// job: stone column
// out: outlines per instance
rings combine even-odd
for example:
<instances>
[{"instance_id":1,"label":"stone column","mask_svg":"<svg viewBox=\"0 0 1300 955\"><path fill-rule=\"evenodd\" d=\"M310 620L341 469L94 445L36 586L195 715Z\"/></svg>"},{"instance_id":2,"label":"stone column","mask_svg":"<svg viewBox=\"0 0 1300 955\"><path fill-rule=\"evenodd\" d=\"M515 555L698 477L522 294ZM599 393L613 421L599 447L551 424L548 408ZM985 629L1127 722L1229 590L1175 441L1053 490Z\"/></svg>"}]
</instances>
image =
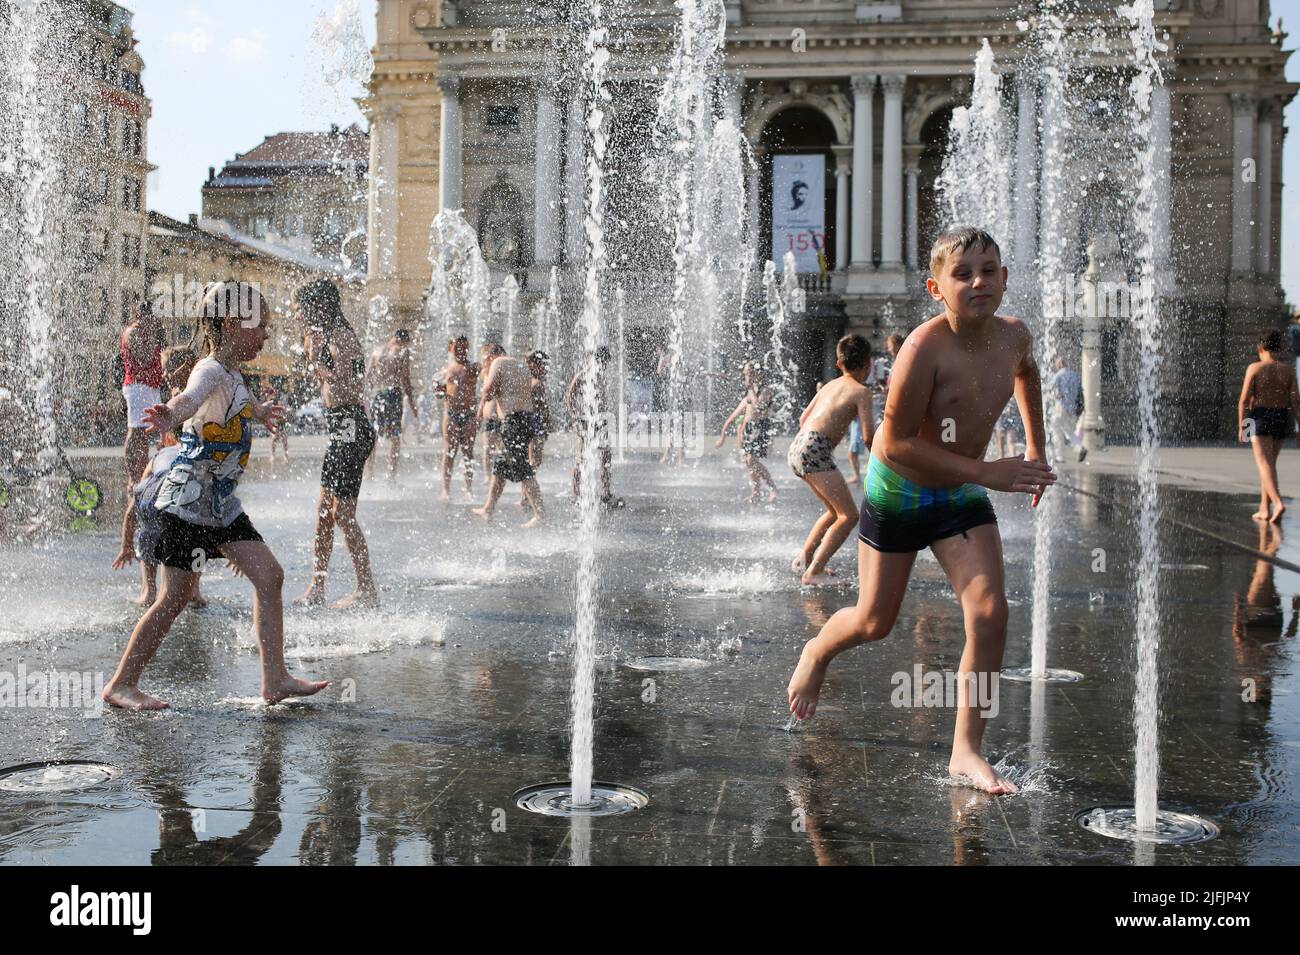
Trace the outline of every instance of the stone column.
<instances>
[{"instance_id":1,"label":"stone column","mask_svg":"<svg viewBox=\"0 0 1300 955\"><path fill-rule=\"evenodd\" d=\"M856 269L870 269L873 259L873 178L874 126L873 105L876 74L854 75L852 82L854 97L851 224L852 267Z\"/></svg>"},{"instance_id":2,"label":"stone column","mask_svg":"<svg viewBox=\"0 0 1300 955\"><path fill-rule=\"evenodd\" d=\"M743 104L746 81L743 73L724 73L722 80L722 95L723 117L731 119L739 129L743 129Z\"/></svg>"},{"instance_id":3,"label":"stone column","mask_svg":"<svg viewBox=\"0 0 1300 955\"><path fill-rule=\"evenodd\" d=\"M907 221L905 245L905 262L907 269L914 272L919 269L919 175L920 147L909 147L904 168L906 183L906 217Z\"/></svg>"},{"instance_id":4,"label":"stone column","mask_svg":"<svg viewBox=\"0 0 1300 955\"><path fill-rule=\"evenodd\" d=\"M585 99L582 89L577 88L570 100L566 125L566 195L565 200L566 222L566 259L571 266L583 262L585 254L585 241L584 224L586 200L586 162Z\"/></svg>"},{"instance_id":5,"label":"stone column","mask_svg":"<svg viewBox=\"0 0 1300 955\"><path fill-rule=\"evenodd\" d=\"M1088 243L1089 266L1083 277L1084 313L1082 317L1082 337L1081 373L1084 402L1083 445L1088 452L1105 450L1105 424L1102 416L1101 373L1102 349L1102 326L1101 311L1098 295L1098 284L1101 276L1096 257L1096 243L1094 239Z\"/></svg>"},{"instance_id":6,"label":"stone column","mask_svg":"<svg viewBox=\"0 0 1300 955\"><path fill-rule=\"evenodd\" d=\"M1152 93L1152 142L1155 165L1155 182L1153 212L1154 235L1153 250L1153 262L1155 269L1155 292L1163 298L1174 292L1174 276L1170 259L1171 237L1171 161L1172 151L1171 128L1171 94L1168 83L1170 77L1166 74L1166 82L1156 86Z\"/></svg>"},{"instance_id":7,"label":"stone column","mask_svg":"<svg viewBox=\"0 0 1300 955\"><path fill-rule=\"evenodd\" d=\"M1273 196L1274 122L1277 112L1276 103L1270 99L1263 103L1259 116L1258 127L1258 199L1257 206L1258 231L1255 269L1263 275L1269 275L1273 270Z\"/></svg>"},{"instance_id":8,"label":"stone column","mask_svg":"<svg viewBox=\"0 0 1300 955\"><path fill-rule=\"evenodd\" d=\"M1253 158L1256 145L1255 120L1258 102L1254 94L1232 93L1231 97L1233 120L1233 133L1231 253L1231 269L1234 274L1245 274L1253 268L1253 246L1255 211L1256 183L1244 181L1245 161Z\"/></svg>"},{"instance_id":9,"label":"stone column","mask_svg":"<svg viewBox=\"0 0 1300 955\"><path fill-rule=\"evenodd\" d=\"M882 162L882 269L902 270L903 220L903 148L902 101L906 78L900 74L883 77L882 84L885 96Z\"/></svg>"},{"instance_id":10,"label":"stone column","mask_svg":"<svg viewBox=\"0 0 1300 955\"><path fill-rule=\"evenodd\" d=\"M549 81L543 80L538 84L535 141L534 264L539 267L548 268L555 264L558 256L560 219L559 196L560 159L559 146L560 118L554 90Z\"/></svg>"},{"instance_id":11,"label":"stone column","mask_svg":"<svg viewBox=\"0 0 1300 955\"><path fill-rule=\"evenodd\" d=\"M849 238L850 228L849 209L850 169L852 160L851 147L835 146L833 150L836 158L836 235L834 269L838 272L843 272L847 269L849 261Z\"/></svg>"},{"instance_id":12,"label":"stone column","mask_svg":"<svg viewBox=\"0 0 1300 955\"><path fill-rule=\"evenodd\" d=\"M1022 68L1017 78L1017 134L1015 180L1013 200L1015 204L1015 231L1011 258L1012 280L1016 287L1026 289L1035 284L1029 276L1037 256L1039 153L1037 127L1039 113L1037 81Z\"/></svg>"},{"instance_id":13,"label":"stone column","mask_svg":"<svg viewBox=\"0 0 1300 955\"><path fill-rule=\"evenodd\" d=\"M746 233L751 247L757 249L762 238L759 232L762 224L761 211L762 170L766 157L766 151L762 145L753 145L754 166L747 176L746 188L747 192L747 216Z\"/></svg>"},{"instance_id":14,"label":"stone column","mask_svg":"<svg viewBox=\"0 0 1300 955\"><path fill-rule=\"evenodd\" d=\"M399 159L401 103L388 103L378 107L372 117L370 144L370 176L368 198L368 232L367 241L368 277L371 282L391 279L396 273L397 184ZM377 294L390 295L390 289Z\"/></svg>"},{"instance_id":15,"label":"stone column","mask_svg":"<svg viewBox=\"0 0 1300 955\"><path fill-rule=\"evenodd\" d=\"M442 210L462 208L462 123L460 97L461 81L458 77L438 77L437 82L442 94L441 107L440 152L440 197Z\"/></svg>"}]
</instances>

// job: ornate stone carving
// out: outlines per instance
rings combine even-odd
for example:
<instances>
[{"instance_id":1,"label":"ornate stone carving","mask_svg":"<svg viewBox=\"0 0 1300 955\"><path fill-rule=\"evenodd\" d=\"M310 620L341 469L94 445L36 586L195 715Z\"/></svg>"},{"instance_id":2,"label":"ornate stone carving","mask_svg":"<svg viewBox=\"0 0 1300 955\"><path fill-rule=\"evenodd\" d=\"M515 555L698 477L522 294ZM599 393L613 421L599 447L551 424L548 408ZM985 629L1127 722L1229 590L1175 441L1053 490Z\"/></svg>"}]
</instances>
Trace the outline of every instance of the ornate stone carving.
<instances>
[{"instance_id":1,"label":"ornate stone carving","mask_svg":"<svg viewBox=\"0 0 1300 955\"><path fill-rule=\"evenodd\" d=\"M462 85L462 81L459 77L447 76L439 76L436 82L444 96L454 97L459 97Z\"/></svg>"},{"instance_id":2,"label":"ornate stone carving","mask_svg":"<svg viewBox=\"0 0 1300 955\"><path fill-rule=\"evenodd\" d=\"M906 87L907 77L900 74L884 75L881 80L883 90L887 94L901 94Z\"/></svg>"},{"instance_id":3,"label":"ornate stone carving","mask_svg":"<svg viewBox=\"0 0 1300 955\"><path fill-rule=\"evenodd\" d=\"M430 161L437 155L440 129L435 109L423 110L407 110L402 113L402 140L405 156L409 159L417 161Z\"/></svg>"},{"instance_id":4,"label":"ornate stone carving","mask_svg":"<svg viewBox=\"0 0 1300 955\"><path fill-rule=\"evenodd\" d=\"M854 93L863 95L871 93L874 89L877 79L877 74L859 74L853 76L851 80L851 85Z\"/></svg>"},{"instance_id":5,"label":"ornate stone carving","mask_svg":"<svg viewBox=\"0 0 1300 955\"><path fill-rule=\"evenodd\" d=\"M437 24L437 16L434 9L434 4L426 0L422 0L412 8L410 19L411 26L417 30L429 29Z\"/></svg>"},{"instance_id":6,"label":"ornate stone carving","mask_svg":"<svg viewBox=\"0 0 1300 955\"><path fill-rule=\"evenodd\" d=\"M509 268L518 268L524 265L525 244L524 205L520 192L510 183L507 171L501 170L492 184L483 192L479 205L478 232L484 259L491 264Z\"/></svg>"}]
</instances>

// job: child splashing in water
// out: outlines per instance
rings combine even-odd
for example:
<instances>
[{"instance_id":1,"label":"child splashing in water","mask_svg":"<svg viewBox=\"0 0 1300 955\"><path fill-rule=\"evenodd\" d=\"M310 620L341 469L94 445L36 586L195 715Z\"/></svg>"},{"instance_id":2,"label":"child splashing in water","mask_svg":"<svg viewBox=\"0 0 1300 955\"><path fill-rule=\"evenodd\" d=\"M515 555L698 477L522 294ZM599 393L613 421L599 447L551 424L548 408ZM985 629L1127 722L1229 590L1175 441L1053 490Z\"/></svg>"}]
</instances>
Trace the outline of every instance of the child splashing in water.
<instances>
[{"instance_id":1,"label":"child splashing in water","mask_svg":"<svg viewBox=\"0 0 1300 955\"><path fill-rule=\"evenodd\" d=\"M1286 509L1278 488L1277 459L1287 438L1295 438L1300 447L1300 434L1296 433L1295 420L1300 420L1300 396L1295 365L1282 357L1284 343L1281 333L1274 329L1264 333L1258 344L1259 360L1247 368L1239 401L1239 441L1253 445L1261 485L1260 506L1252 516L1255 520L1279 523Z\"/></svg>"},{"instance_id":2,"label":"child splashing in water","mask_svg":"<svg viewBox=\"0 0 1300 955\"><path fill-rule=\"evenodd\" d=\"M161 531L155 500L168 471L181 450L179 441L181 430L178 423L164 438L158 450L148 462L140 478L131 490L124 513L121 549L111 566L117 571L136 559L141 563L142 592L133 602L142 607L152 606L157 597L157 563L154 552ZM161 358L164 380L173 395L183 390L195 364L195 356L188 348L176 347L164 351ZM207 606L196 585L190 604L197 607Z\"/></svg>"},{"instance_id":3,"label":"child splashing in water","mask_svg":"<svg viewBox=\"0 0 1300 955\"><path fill-rule=\"evenodd\" d=\"M770 446L773 423L770 416L774 395L772 390L766 383L766 375L763 369L751 362L746 362L742 369L746 393L722 427L722 432L714 448L722 448L729 428L739 419L738 440L750 481L751 493L744 503L756 503L764 484L769 488L768 503L775 503L778 493L771 476L761 459L767 456Z\"/></svg>"},{"instance_id":4,"label":"child splashing in water","mask_svg":"<svg viewBox=\"0 0 1300 955\"><path fill-rule=\"evenodd\" d=\"M828 665L843 650L886 637L896 621L917 551L929 546L948 577L963 612L966 640L959 667L957 716L949 772L992 794L1016 792L1018 787L995 772L980 751L986 720L968 684L995 680L1002 666L1008 620L1001 541L994 512L984 488L1033 494L1033 504L1057 478L1046 461L1040 375L1033 354L1031 333L1020 320L996 314L1008 281L995 240L985 231L963 226L940 236L933 248L927 289L944 310L908 335L893 371L883 426L872 445L860 524L858 603L838 611L805 646L788 688L789 711L802 720L813 716ZM985 462L982 455L1013 388L1028 438L1028 455Z\"/></svg>"},{"instance_id":5,"label":"child splashing in water","mask_svg":"<svg viewBox=\"0 0 1300 955\"><path fill-rule=\"evenodd\" d=\"M139 680L176 619L193 595L206 560L223 558L236 566L255 588L254 619L261 659L261 697L268 703L319 692L328 682L296 679L287 671L283 650L283 569L244 512L235 492L249 454L254 419L274 431L283 417L283 407L255 403L239 370L240 363L254 358L265 343L270 312L256 288L245 283L230 281L209 285L204 294L201 320L210 353L195 365L183 392L144 411L149 432L168 432L178 422L185 422L180 453L168 471L156 500L161 531L154 555L163 568L161 590L134 629L115 674L103 692L104 700L117 707L138 710L161 710L169 704L139 689Z\"/></svg>"},{"instance_id":6,"label":"child splashing in water","mask_svg":"<svg viewBox=\"0 0 1300 955\"><path fill-rule=\"evenodd\" d=\"M827 509L814 524L801 551L792 562L791 569L800 574L803 586L828 586L838 582L828 570L829 561L848 537L858 517L858 511L848 487L835 464L834 450L847 432L852 421L857 419L870 445L873 422L871 392L864 384L871 369L871 351L869 343L859 335L847 335L837 343L837 366L842 372L841 377L821 388L800 416L800 430L790 445L786 459L794 474L806 482Z\"/></svg>"}]
</instances>

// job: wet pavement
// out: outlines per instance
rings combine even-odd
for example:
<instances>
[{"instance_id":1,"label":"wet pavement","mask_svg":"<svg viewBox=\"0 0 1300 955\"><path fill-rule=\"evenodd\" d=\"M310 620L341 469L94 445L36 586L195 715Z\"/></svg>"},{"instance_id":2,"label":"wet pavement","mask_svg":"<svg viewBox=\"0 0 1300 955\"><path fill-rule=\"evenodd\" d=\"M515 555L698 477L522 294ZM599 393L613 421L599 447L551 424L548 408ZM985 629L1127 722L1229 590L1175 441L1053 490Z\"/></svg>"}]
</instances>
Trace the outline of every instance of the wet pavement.
<instances>
[{"instance_id":1,"label":"wet pavement","mask_svg":"<svg viewBox=\"0 0 1300 955\"><path fill-rule=\"evenodd\" d=\"M985 751L1024 784L1023 794L995 799L950 784L945 775L953 710L891 705L895 674L957 668L963 638L959 614L938 564L923 553L893 635L836 661L811 726L789 729L784 689L801 646L853 590L802 592L787 566L816 512L811 495L773 458L782 498L775 506L743 507L744 471L720 452L678 471L639 456L615 472L627 508L608 514L600 544L601 598L595 739L596 778L643 789L651 802L637 813L572 823L515 809L515 790L567 777L573 511L558 495L567 477L558 454L543 471L551 524L527 533L509 490L496 528L484 529L460 502L441 504L425 470L393 484L369 482L359 505L384 595L380 612L288 611L287 644L295 672L334 681L318 698L268 709L256 704L258 672L248 585L219 568L203 581L211 607L184 613L143 683L175 707L162 715L0 707L0 765L79 758L117 766L119 774L81 793L0 793L0 861L13 864L836 863L1300 863L1300 705L1295 667L1300 575L1255 558L1244 546L1299 558L1300 531L1289 512L1278 538L1251 523L1252 497L1170 489L1164 547L1160 805L1201 814L1221 827L1218 839L1192 846L1135 847L1083 831L1072 817L1090 806L1132 804L1133 486L1118 476L1075 475L1081 493L1062 491L1048 665L1082 671L1082 683L1054 686L1002 683ZM111 672L134 620L138 571L111 572L117 536L108 529L0 549L0 670ZM247 511L287 568L287 598L307 586L316 463L300 459L288 480L250 476L242 489ZM1028 664L1033 520L1025 499L997 495L1012 607L1007 665ZM644 656L695 657L707 666L647 672L627 665ZM351 566L340 544L332 565L331 598L350 590ZM845 577L857 575L852 545L832 565Z\"/></svg>"}]
</instances>

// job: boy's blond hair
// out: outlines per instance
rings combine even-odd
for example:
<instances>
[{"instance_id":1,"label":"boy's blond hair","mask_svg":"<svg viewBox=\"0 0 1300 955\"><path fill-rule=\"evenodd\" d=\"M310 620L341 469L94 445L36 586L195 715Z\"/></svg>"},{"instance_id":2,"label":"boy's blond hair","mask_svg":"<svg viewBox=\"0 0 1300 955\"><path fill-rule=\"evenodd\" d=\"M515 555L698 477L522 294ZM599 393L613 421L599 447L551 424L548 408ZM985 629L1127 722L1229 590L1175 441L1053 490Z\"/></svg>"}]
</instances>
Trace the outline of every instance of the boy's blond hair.
<instances>
[{"instance_id":1,"label":"boy's blond hair","mask_svg":"<svg viewBox=\"0 0 1300 955\"><path fill-rule=\"evenodd\" d=\"M977 246L982 252L991 249L997 253L1000 261L1001 257L1000 246L990 233L982 229L971 226L957 226L945 232L937 238L932 247L930 262L930 273L937 277L951 257L965 252Z\"/></svg>"}]
</instances>

